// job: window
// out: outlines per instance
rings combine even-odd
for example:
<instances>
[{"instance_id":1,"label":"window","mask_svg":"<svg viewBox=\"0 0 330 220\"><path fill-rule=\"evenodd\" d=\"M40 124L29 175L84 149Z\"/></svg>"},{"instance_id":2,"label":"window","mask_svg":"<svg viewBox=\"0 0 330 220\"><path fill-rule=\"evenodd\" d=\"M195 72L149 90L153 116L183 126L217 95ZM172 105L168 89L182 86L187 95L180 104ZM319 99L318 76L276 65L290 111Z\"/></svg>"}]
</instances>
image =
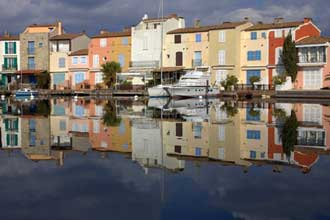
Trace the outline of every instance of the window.
<instances>
[{"instance_id":1,"label":"window","mask_svg":"<svg viewBox=\"0 0 330 220\"><path fill-rule=\"evenodd\" d=\"M266 32L262 32L262 38L266 39L267 37L267 36Z\"/></svg>"},{"instance_id":2,"label":"window","mask_svg":"<svg viewBox=\"0 0 330 220\"><path fill-rule=\"evenodd\" d=\"M125 56L121 54L119 55L118 56L118 60L120 64L121 67L123 68L125 65Z\"/></svg>"},{"instance_id":3,"label":"window","mask_svg":"<svg viewBox=\"0 0 330 220\"><path fill-rule=\"evenodd\" d=\"M202 128L203 128L201 123L195 123L194 125L193 123L193 128L194 138L197 139L201 139L202 135Z\"/></svg>"},{"instance_id":4,"label":"window","mask_svg":"<svg viewBox=\"0 0 330 220\"><path fill-rule=\"evenodd\" d=\"M248 51L247 53L247 57L248 61L257 61L261 60L261 51L257 50L259 51Z\"/></svg>"},{"instance_id":5,"label":"window","mask_svg":"<svg viewBox=\"0 0 330 220\"><path fill-rule=\"evenodd\" d=\"M124 135L126 133L126 129L125 122L122 120L119 127L119 133L120 135Z\"/></svg>"},{"instance_id":6,"label":"window","mask_svg":"<svg viewBox=\"0 0 330 220\"><path fill-rule=\"evenodd\" d=\"M264 153L266 152L262 152L260 155L261 158L264 159L266 154Z\"/></svg>"},{"instance_id":7,"label":"window","mask_svg":"<svg viewBox=\"0 0 330 220\"><path fill-rule=\"evenodd\" d=\"M252 159L256 159L256 151L250 151L250 158Z\"/></svg>"},{"instance_id":8,"label":"window","mask_svg":"<svg viewBox=\"0 0 330 220\"><path fill-rule=\"evenodd\" d=\"M16 70L17 68L17 58L13 58L5 57L4 60L4 64L3 68L9 70L14 70L12 69Z\"/></svg>"},{"instance_id":9,"label":"window","mask_svg":"<svg viewBox=\"0 0 330 220\"><path fill-rule=\"evenodd\" d=\"M260 121L260 111L259 111L249 108L250 109L246 109L246 120L249 121Z\"/></svg>"},{"instance_id":10,"label":"window","mask_svg":"<svg viewBox=\"0 0 330 220\"><path fill-rule=\"evenodd\" d=\"M34 57L28 57L28 69L30 70L34 70L35 68L35 61Z\"/></svg>"},{"instance_id":11,"label":"window","mask_svg":"<svg viewBox=\"0 0 330 220\"><path fill-rule=\"evenodd\" d=\"M7 134L6 136L7 146L17 146L18 144L18 135L14 134Z\"/></svg>"},{"instance_id":12,"label":"window","mask_svg":"<svg viewBox=\"0 0 330 220\"><path fill-rule=\"evenodd\" d=\"M180 155L182 151L182 147L180 146L175 146L174 149L175 154L176 153L180 153Z\"/></svg>"},{"instance_id":13,"label":"window","mask_svg":"<svg viewBox=\"0 0 330 220\"><path fill-rule=\"evenodd\" d=\"M226 137L225 139L226 133L226 126L222 124L223 125L219 125L218 127L219 131L218 129L218 135L219 135L218 137L219 141L225 141Z\"/></svg>"},{"instance_id":14,"label":"window","mask_svg":"<svg viewBox=\"0 0 330 220\"><path fill-rule=\"evenodd\" d=\"M61 131L65 131L67 127L66 125L66 121L64 120L60 120L60 122L59 126Z\"/></svg>"},{"instance_id":15,"label":"window","mask_svg":"<svg viewBox=\"0 0 330 220\"><path fill-rule=\"evenodd\" d=\"M224 31L219 31L219 41L220 43L224 43L226 40L226 32Z\"/></svg>"},{"instance_id":16,"label":"window","mask_svg":"<svg viewBox=\"0 0 330 220\"><path fill-rule=\"evenodd\" d=\"M282 29L278 29L276 30L275 31L275 38L282 38L283 36L283 30Z\"/></svg>"},{"instance_id":17,"label":"window","mask_svg":"<svg viewBox=\"0 0 330 220\"><path fill-rule=\"evenodd\" d=\"M16 54L16 42L5 42L5 54Z\"/></svg>"},{"instance_id":18,"label":"window","mask_svg":"<svg viewBox=\"0 0 330 220\"><path fill-rule=\"evenodd\" d=\"M176 123L176 136L178 137L182 137L183 135L183 127L182 123Z\"/></svg>"},{"instance_id":19,"label":"window","mask_svg":"<svg viewBox=\"0 0 330 220\"><path fill-rule=\"evenodd\" d=\"M39 44L39 48L42 48L43 47L43 43L41 42L39 42L38 46Z\"/></svg>"},{"instance_id":20,"label":"window","mask_svg":"<svg viewBox=\"0 0 330 220\"><path fill-rule=\"evenodd\" d=\"M93 67L98 67L99 65L99 55L93 55Z\"/></svg>"},{"instance_id":21,"label":"window","mask_svg":"<svg viewBox=\"0 0 330 220\"><path fill-rule=\"evenodd\" d=\"M75 105L74 108L74 116L76 116L80 117L84 116L85 112L85 111L84 107L79 105Z\"/></svg>"},{"instance_id":22,"label":"window","mask_svg":"<svg viewBox=\"0 0 330 220\"><path fill-rule=\"evenodd\" d=\"M77 57L72 57L72 63L73 65L77 65L79 61L79 58Z\"/></svg>"},{"instance_id":23,"label":"window","mask_svg":"<svg viewBox=\"0 0 330 220\"><path fill-rule=\"evenodd\" d=\"M85 79L85 73L83 72L79 72L75 73L75 84L77 84L82 83Z\"/></svg>"},{"instance_id":24,"label":"window","mask_svg":"<svg viewBox=\"0 0 330 220\"><path fill-rule=\"evenodd\" d=\"M93 133L96 134L100 133L100 121L98 120L93 120Z\"/></svg>"},{"instance_id":25,"label":"window","mask_svg":"<svg viewBox=\"0 0 330 220\"><path fill-rule=\"evenodd\" d=\"M202 149L198 147L195 149L195 156L199 156L198 157L202 156Z\"/></svg>"},{"instance_id":26,"label":"window","mask_svg":"<svg viewBox=\"0 0 330 220\"><path fill-rule=\"evenodd\" d=\"M34 134L30 134L29 142L29 146L32 147L36 146L36 135Z\"/></svg>"},{"instance_id":27,"label":"window","mask_svg":"<svg viewBox=\"0 0 330 220\"><path fill-rule=\"evenodd\" d=\"M102 116L103 114L103 106L101 105L95 105L95 115L98 116Z\"/></svg>"},{"instance_id":28,"label":"window","mask_svg":"<svg viewBox=\"0 0 330 220\"><path fill-rule=\"evenodd\" d=\"M257 40L257 32L251 32L251 37L250 35L251 40Z\"/></svg>"},{"instance_id":29,"label":"window","mask_svg":"<svg viewBox=\"0 0 330 220\"><path fill-rule=\"evenodd\" d=\"M99 72L95 73L95 84L103 83L103 73L102 72Z\"/></svg>"},{"instance_id":30,"label":"window","mask_svg":"<svg viewBox=\"0 0 330 220\"><path fill-rule=\"evenodd\" d=\"M107 39L102 38L101 40L100 38L100 47L106 47L107 45Z\"/></svg>"},{"instance_id":31,"label":"window","mask_svg":"<svg viewBox=\"0 0 330 220\"><path fill-rule=\"evenodd\" d=\"M322 111L322 107L319 105L308 104L304 104L303 107L303 118L304 122L313 123L315 123L319 125L322 125L322 115L323 115Z\"/></svg>"},{"instance_id":32,"label":"window","mask_svg":"<svg viewBox=\"0 0 330 220\"><path fill-rule=\"evenodd\" d=\"M59 63L58 64L59 68L65 68L66 66L66 62L65 58L61 57L61 59L60 57L58 61Z\"/></svg>"},{"instance_id":33,"label":"window","mask_svg":"<svg viewBox=\"0 0 330 220\"><path fill-rule=\"evenodd\" d=\"M129 42L127 37L123 37L125 38L122 38L122 44L124 45L128 45Z\"/></svg>"},{"instance_id":34,"label":"window","mask_svg":"<svg viewBox=\"0 0 330 220\"><path fill-rule=\"evenodd\" d=\"M251 85L250 77L251 78L253 76L261 77L261 71L259 70L248 70L247 73L246 77L247 83L247 84Z\"/></svg>"},{"instance_id":35,"label":"window","mask_svg":"<svg viewBox=\"0 0 330 220\"><path fill-rule=\"evenodd\" d=\"M28 44L28 54L30 55L35 53L35 42L33 41L29 41Z\"/></svg>"},{"instance_id":36,"label":"window","mask_svg":"<svg viewBox=\"0 0 330 220\"><path fill-rule=\"evenodd\" d=\"M33 132L37 131L36 130L36 120L34 119L30 119L29 122L29 130Z\"/></svg>"},{"instance_id":37,"label":"window","mask_svg":"<svg viewBox=\"0 0 330 220\"><path fill-rule=\"evenodd\" d=\"M174 42L175 44L179 44L182 43L181 39L182 41L181 36L182 35L174 35Z\"/></svg>"},{"instance_id":38,"label":"window","mask_svg":"<svg viewBox=\"0 0 330 220\"><path fill-rule=\"evenodd\" d=\"M218 151L218 158L222 160L226 159L225 158L225 149L223 148L219 148Z\"/></svg>"},{"instance_id":39,"label":"window","mask_svg":"<svg viewBox=\"0 0 330 220\"><path fill-rule=\"evenodd\" d=\"M80 56L80 63L83 64L87 64L87 57L86 56L82 56L81 58Z\"/></svg>"},{"instance_id":40,"label":"window","mask_svg":"<svg viewBox=\"0 0 330 220\"><path fill-rule=\"evenodd\" d=\"M65 73L54 73L53 76L53 84L55 85L59 85L64 84L65 80Z\"/></svg>"},{"instance_id":41,"label":"window","mask_svg":"<svg viewBox=\"0 0 330 220\"><path fill-rule=\"evenodd\" d=\"M261 132L256 130L247 130L247 139L252 140L260 140L261 138Z\"/></svg>"},{"instance_id":42,"label":"window","mask_svg":"<svg viewBox=\"0 0 330 220\"><path fill-rule=\"evenodd\" d=\"M220 50L218 53L218 64L221 65L225 65L226 61L225 57L226 59L226 51L224 50Z\"/></svg>"},{"instance_id":43,"label":"window","mask_svg":"<svg viewBox=\"0 0 330 220\"><path fill-rule=\"evenodd\" d=\"M276 47L275 54L275 64L282 64L282 56L281 58L283 49L282 47L278 47L277 49Z\"/></svg>"},{"instance_id":44,"label":"window","mask_svg":"<svg viewBox=\"0 0 330 220\"><path fill-rule=\"evenodd\" d=\"M227 70L216 70L216 82L219 86L220 85L222 81L226 80L228 74Z\"/></svg>"},{"instance_id":45,"label":"window","mask_svg":"<svg viewBox=\"0 0 330 220\"><path fill-rule=\"evenodd\" d=\"M201 42L202 40L202 36L199 32L199 34L196 34L195 37L195 42Z\"/></svg>"}]
</instances>

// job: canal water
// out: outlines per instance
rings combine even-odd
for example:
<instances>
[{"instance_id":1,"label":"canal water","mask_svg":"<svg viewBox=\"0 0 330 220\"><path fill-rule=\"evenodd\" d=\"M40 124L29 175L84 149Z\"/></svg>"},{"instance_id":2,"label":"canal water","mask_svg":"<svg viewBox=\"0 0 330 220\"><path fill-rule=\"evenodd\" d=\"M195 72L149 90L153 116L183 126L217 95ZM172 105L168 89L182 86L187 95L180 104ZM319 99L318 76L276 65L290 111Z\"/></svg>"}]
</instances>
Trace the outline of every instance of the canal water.
<instances>
[{"instance_id":1,"label":"canal water","mask_svg":"<svg viewBox=\"0 0 330 220\"><path fill-rule=\"evenodd\" d=\"M120 99L110 100L81 98L77 99L21 100L10 99L1 101L0 197L1 219L179 219L330 219L330 106L325 103L291 103L287 101L280 102L256 100L235 102L231 100L202 99L176 100L157 99L145 100Z\"/></svg>"}]
</instances>

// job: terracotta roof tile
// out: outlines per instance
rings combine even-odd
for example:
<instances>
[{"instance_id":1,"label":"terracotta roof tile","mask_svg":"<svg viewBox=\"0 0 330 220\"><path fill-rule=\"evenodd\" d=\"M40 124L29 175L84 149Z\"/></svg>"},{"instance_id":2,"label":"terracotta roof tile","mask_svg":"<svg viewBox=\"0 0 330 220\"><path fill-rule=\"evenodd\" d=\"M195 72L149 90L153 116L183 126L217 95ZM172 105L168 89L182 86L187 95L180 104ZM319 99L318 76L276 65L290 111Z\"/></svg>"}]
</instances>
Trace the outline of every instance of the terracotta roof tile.
<instances>
[{"instance_id":1,"label":"terracotta roof tile","mask_svg":"<svg viewBox=\"0 0 330 220\"><path fill-rule=\"evenodd\" d=\"M253 26L245 30L248 31L253 31L262 30L275 29L286 28L297 27L305 23L303 22L305 21L298 21L294 22L290 22L274 23L256 24Z\"/></svg>"},{"instance_id":2,"label":"terracotta roof tile","mask_svg":"<svg viewBox=\"0 0 330 220\"><path fill-rule=\"evenodd\" d=\"M312 37L308 37L303 39L296 42L296 45L303 45L320 44L324 44L330 42L330 37L318 36L314 36Z\"/></svg>"},{"instance_id":3,"label":"terracotta roof tile","mask_svg":"<svg viewBox=\"0 0 330 220\"><path fill-rule=\"evenodd\" d=\"M8 40L11 41L9 40L18 41L19 40L19 36L15 35L8 35L10 36L6 35L8 36L0 36L0 41L4 41Z\"/></svg>"},{"instance_id":4,"label":"terracotta roof tile","mask_svg":"<svg viewBox=\"0 0 330 220\"><path fill-rule=\"evenodd\" d=\"M88 49L82 49L71 53L69 56L77 56L88 55Z\"/></svg>"},{"instance_id":5,"label":"terracotta roof tile","mask_svg":"<svg viewBox=\"0 0 330 220\"><path fill-rule=\"evenodd\" d=\"M244 21L245 22L225 22L221 24L215 25L206 26L196 27L190 27L177 29L169 32L166 34L177 34L190 33L203 32L207 32L213 30L229 29L233 29L239 26L248 23Z\"/></svg>"},{"instance_id":6,"label":"terracotta roof tile","mask_svg":"<svg viewBox=\"0 0 330 220\"><path fill-rule=\"evenodd\" d=\"M31 24L33 25L29 25L28 27L57 27L57 24Z\"/></svg>"},{"instance_id":7,"label":"terracotta roof tile","mask_svg":"<svg viewBox=\"0 0 330 220\"><path fill-rule=\"evenodd\" d=\"M59 40L71 40L83 35L85 34L83 33L78 33L80 34L74 33L64 33L66 34L57 35L49 39L52 41Z\"/></svg>"},{"instance_id":8,"label":"terracotta roof tile","mask_svg":"<svg viewBox=\"0 0 330 220\"><path fill-rule=\"evenodd\" d=\"M94 38L103 38L118 37L126 37L131 36L131 30L127 31L115 32L107 32L91 37Z\"/></svg>"}]
</instances>

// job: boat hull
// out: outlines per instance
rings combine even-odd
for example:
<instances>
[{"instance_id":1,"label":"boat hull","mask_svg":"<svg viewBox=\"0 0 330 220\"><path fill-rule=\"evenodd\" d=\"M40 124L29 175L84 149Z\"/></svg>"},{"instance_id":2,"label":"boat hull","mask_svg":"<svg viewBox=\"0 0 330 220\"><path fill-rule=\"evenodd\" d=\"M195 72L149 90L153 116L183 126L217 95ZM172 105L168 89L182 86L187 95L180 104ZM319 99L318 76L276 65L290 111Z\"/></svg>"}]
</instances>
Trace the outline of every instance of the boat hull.
<instances>
[{"instance_id":1,"label":"boat hull","mask_svg":"<svg viewBox=\"0 0 330 220\"><path fill-rule=\"evenodd\" d=\"M170 96L168 92L165 90L169 88L168 87L160 86L156 86L148 89L148 93L149 97L153 98L168 97Z\"/></svg>"},{"instance_id":2,"label":"boat hull","mask_svg":"<svg viewBox=\"0 0 330 220\"><path fill-rule=\"evenodd\" d=\"M18 97L24 97L37 96L38 94L38 92L34 91L27 92L23 91L19 91L15 93L15 96Z\"/></svg>"},{"instance_id":3,"label":"boat hull","mask_svg":"<svg viewBox=\"0 0 330 220\"><path fill-rule=\"evenodd\" d=\"M215 97L220 95L220 91L216 88L208 88L204 86L199 86L201 87L196 86L198 87L173 87L169 89L169 90L171 97L175 98L186 97Z\"/></svg>"}]
</instances>

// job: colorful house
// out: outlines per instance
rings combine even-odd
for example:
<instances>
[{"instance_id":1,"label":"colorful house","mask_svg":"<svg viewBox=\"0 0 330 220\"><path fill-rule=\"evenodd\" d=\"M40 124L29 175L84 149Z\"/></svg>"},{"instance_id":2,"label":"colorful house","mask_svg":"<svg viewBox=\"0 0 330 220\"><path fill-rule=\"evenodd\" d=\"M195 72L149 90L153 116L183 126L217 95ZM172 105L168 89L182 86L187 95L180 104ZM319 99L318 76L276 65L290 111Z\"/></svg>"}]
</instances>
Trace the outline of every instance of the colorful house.
<instances>
[{"instance_id":1,"label":"colorful house","mask_svg":"<svg viewBox=\"0 0 330 220\"><path fill-rule=\"evenodd\" d=\"M120 32L113 32L101 31L100 34L93 37L89 45L89 55L91 86L94 87L98 84L103 85L103 74L101 71L101 65L107 62L114 61L120 63L123 72L127 72L129 68L130 59L131 55L131 29L126 29Z\"/></svg>"},{"instance_id":2,"label":"colorful house","mask_svg":"<svg viewBox=\"0 0 330 220\"><path fill-rule=\"evenodd\" d=\"M10 89L10 85L14 85L16 82L17 77L16 74L17 70L20 70L20 45L19 36L15 36L9 35L8 33L0 37L0 53L1 67L0 65L1 71L1 86L5 88Z\"/></svg>"},{"instance_id":3,"label":"colorful house","mask_svg":"<svg viewBox=\"0 0 330 220\"><path fill-rule=\"evenodd\" d=\"M303 38L311 36L320 36L320 30L313 24L312 19L306 18L302 21L292 22L285 22L283 18L276 18L273 23L267 23L267 24L260 22L242 32L241 61L241 72L240 83L245 84L251 84L250 79L251 76L259 76L261 80L259 84L271 85L274 76L284 73L284 68L281 59L282 50L284 41L287 35L291 32L293 40L297 41Z\"/></svg>"},{"instance_id":4,"label":"colorful house","mask_svg":"<svg viewBox=\"0 0 330 220\"><path fill-rule=\"evenodd\" d=\"M69 81L69 73L68 75L69 69L69 55L72 51L76 51L87 48L90 39L85 33L75 34L70 34L65 33L50 38L50 69L49 69L51 76L51 89L66 89L70 88Z\"/></svg>"},{"instance_id":5,"label":"colorful house","mask_svg":"<svg viewBox=\"0 0 330 220\"><path fill-rule=\"evenodd\" d=\"M42 25L34 24L27 27L24 32L20 34L20 50L21 70L16 73L23 76L21 80L24 86L28 87L35 86L37 81L36 76L41 73L45 71L49 71L49 58L50 52L49 39L56 35L60 35L63 33L62 22L58 22L55 24L50 24Z\"/></svg>"},{"instance_id":6,"label":"colorful house","mask_svg":"<svg viewBox=\"0 0 330 220\"><path fill-rule=\"evenodd\" d=\"M297 79L295 83L295 89L304 90L318 90L322 88L330 88L330 56L329 58L330 50L330 37L315 36L313 37L307 37L300 40L296 42L298 53L299 60L298 62L299 70L297 75Z\"/></svg>"},{"instance_id":7,"label":"colorful house","mask_svg":"<svg viewBox=\"0 0 330 220\"><path fill-rule=\"evenodd\" d=\"M88 49L83 49L81 50L75 51L69 54L68 65L69 76L68 77L68 82L69 88L76 90L83 89L89 89L91 88L90 79L89 68Z\"/></svg>"}]
</instances>

